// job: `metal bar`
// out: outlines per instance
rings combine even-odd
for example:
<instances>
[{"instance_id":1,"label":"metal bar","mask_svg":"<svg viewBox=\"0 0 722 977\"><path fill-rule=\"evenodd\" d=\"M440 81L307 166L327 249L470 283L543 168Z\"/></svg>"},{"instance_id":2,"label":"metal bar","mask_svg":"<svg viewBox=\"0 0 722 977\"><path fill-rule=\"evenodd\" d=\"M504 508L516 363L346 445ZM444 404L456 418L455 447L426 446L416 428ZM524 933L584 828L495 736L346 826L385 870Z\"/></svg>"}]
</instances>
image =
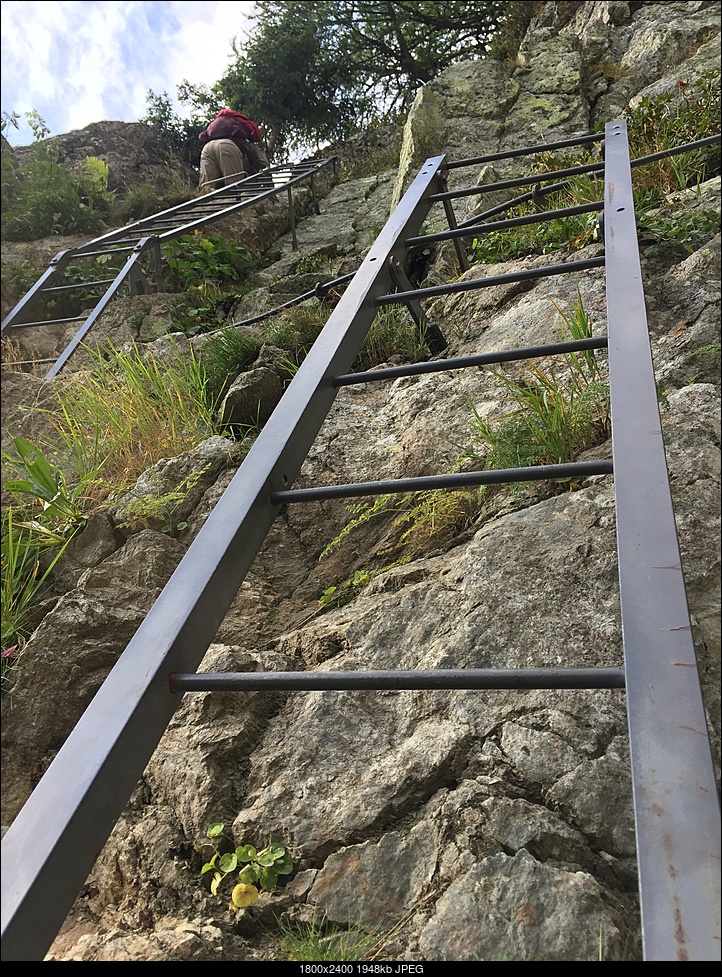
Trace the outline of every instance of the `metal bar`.
<instances>
[{"instance_id":1,"label":"metal bar","mask_svg":"<svg viewBox=\"0 0 722 977\"><path fill-rule=\"evenodd\" d=\"M100 285L106 285L111 283L114 279L108 279L106 280L95 280L77 283L71 285L59 286L55 286L42 289L43 293L75 290Z\"/></svg>"},{"instance_id":2,"label":"metal bar","mask_svg":"<svg viewBox=\"0 0 722 977\"><path fill-rule=\"evenodd\" d=\"M476 279L412 290L407 292L400 292L378 296L374 301L379 306L401 302L405 303L411 298L421 299L467 291L494 285L530 280L575 272L603 266L605 262L604 256L581 261L569 262L558 265L552 265L488 278Z\"/></svg>"},{"instance_id":3,"label":"metal bar","mask_svg":"<svg viewBox=\"0 0 722 977\"><path fill-rule=\"evenodd\" d=\"M637 240L626 122L616 121L606 125L605 223L610 387L620 594L644 952L645 960L720 960L720 813L671 497L656 393Z\"/></svg>"},{"instance_id":4,"label":"metal bar","mask_svg":"<svg viewBox=\"0 0 722 977\"><path fill-rule=\"evenodd\" d=\"M171 692L225 691L319 691L324 690L353 691L435 689L456 689L460 690L483 689L491 690L512 689L581 689L624 688L624 669L616 667L599 668L479 669L459 669L368 671L215 673L174 673L169 677Z\"/></svg>"},{"instance_id":5,"label":"metal bar","mask_svg":"<svg viewBox=\"0 0 722 977\"><path fill-rule=\"evenodd\" d=\"M292 238L292 250L297 251L298 249L298 242L296 232L296 227L294 205L291 186L289 185L287 189L290 227Z\"/></svg>"},{"instance_id":6,"label":"metal bar","mask_svg":"<svg viewBox=\"0 0 722 977\"><path fill-rule=\"evenodd\" d=\"M701 140L663 151L631 161L632 168L645 165L669 156L691 151L720 141L720 134L718 134ZM468 227L480 224L490 217L508 210L517 205L532 199L532 192L528 192L462 222L458 227ZM569 185L569 181L564 181L549 186L536 188L536 196L546 196L554 192L561 191ZM501 154L498 158L505 158L505 154ZM455 164L449 164L451 168Z\"/></svg>"},{"instance_id":7,"label":"metal bar","mask_svg":"<svg viewBox=\"0 0 722 977\"><path fill-rule=\"evenodd\" d=\"M0 332L4 332L6 328L12 326L22 313L29 310L40 296L46 282L50 281L53 277L64 269L70 260L69 251L63 251L55 255L49 266L34 285L13 308L2 321Z\"/></svg>"},{"instance_id":8,"label":"metal bar","mask_svg":"<svg viewBox=\"0 0 722 977\"><path fill-rule=\"evenodd\" d=\"M83 258L94 257L100 255L109 255L118 254L134 250L135 244L131 244L131 245L108 249L84 252L80 254L73 254L73 260Z\"/></svg>"},{"instance_id":9,"label":"metal bar","mask_svg":"<svg viewBox=\"0 0 722 977\"><path fill-rule=\"evenodd\" d=\"M102 244L109 244L126 234L143 231L147 232L149 224L156 218L161 218L170 214L177 215L181 220L181 226L186 226L181 218L198 205L201 201L195 198L163 211L151 218L146 218L108 233L78 248L72 250L73 256L82 256L86 255L85 248L92 248ZM270 168L264 172L272 176L277 172L290 170L297 175L299 180L311 173L335 164L336 157L329 158L305 164L281 164L277 167ZM208 202L221 199L236 187L240 185L247 187L252 180L256 179L255 175L228 188L221 188L204 196L202 202L204 206Z\"/></svg>"},{"instance_id":10,"label":"metal bar","mask_svg":"<svg viewBox=\"0 0 722 977\"><path fill-rule=\"evenodd\" d=\"M252 324L269 318L286 308L294 306L313 297L318 297L318 284L315 288L270 310L252 317L230 324L234 327L242 326ZM351 280L357 272L352 272L343 276L321 285L322 289L327 290ZM203 334L207 336L223 331L231 327L225 326Z\"/></svg>"},{"instance_id":11,"label":"metal bar","mask_svg":"<svg viewBox=\"0 0 722 977\"><path fill-rule=\"evenodd\" d=\"M672 156L682 154L712 145L721 141L721 133L689 143L674 147L652 154L632 160L630 164L632 169L656 161Z\"/></svg>"},{"instance_id":12,"label":"metal bar","mask_svg":"<svg viewBox=\"0 0 722 977\"><path fill-rule=\"evenodd\" d=\"M48 372L45 378L49 379L55 376L62 368L77 348L94 323L112 299L124 281L131 273L135 264L139 259L146 248L152 246L154 238L145 238L140 241L122 269L118 274L110 287L104 294L73 338Z\"/></svg>"},{"instance_id":13,"label":"metal bar","mask_svg":"<svg viewBox=\"0 0 722 977\"><path fill-rule=\"evenodd\" d=\"M604 133L596 133L587 135L550 143L521 148L516 150L500 152L483 156L452 161L445 164L444 169L448 170L475 165L479 165L498 160L511 159L553 150L603 141Z\"/></svg>"},{"instance_id":14,"label":"metal bar","mask_svg":"<svg viewBox=\"0 0 722 977\"><path fill-rule=\"evenodd\" d=\"M342 375L333 379L334 386L343 386L398 378L513 361L524 360L587 350L607 348L607 337L593 337L580 340L538 346L441 360L429 361L402 366Z\"/></svg>"},{"instance_id":15,"label":"metal bar","mask_svg":"<svg viewBox=\"0 0 722 977\"><path fill-rule=\"evenodd\" d=\"M213 180L206 181L199 186L207 186L211 184L218 183L236 176L240 178L249 176L248 172L244 170L235 173L229 174L225 176L220 177Z\"/></svg>"},{"instance_id":16,"label":"metal bar","mask_svg":"<svg viewBox=\"0 0 722 977\"><path fill-rule=\"evenodd\" d=\"M465 225L455 227L448 231L435 233L411 238L404 243L409 247L422 246L440 241L474 236L479 233L485 233L538 223L542 223L570 216L575 216L603 210L604 202L602 200L581 205L508 219L502 221L486 223L472 227Z\"/></svg>"},{"instance_id":17,"label":"metal bar","mask_svg":"<svg viewBox=\"0 0 722 977\"><path fill-rule=\"evenodd\" d=\"M458 240L454 239L454 246L461 273L467 271L469 267L469 261L466 252L460 244ZM451 201L445 200L443 204L448 225L450 230L454 231L458 226L455 213ZM440 176L440 181L444 191L448 191L448 184L446 180L446 171L443 171ZM408 241L404 243L409 247Z\"/></svg>"},{"instance_id":18,"label":"metal bar","mask_svg":"<svg viewBox=\"0 0 722 977\"><path fill-rule=\"evenodd\" d=\"M14 365L19 366L32 366L47 363L54 363L56 359L52 358L43 358L45 359L14 361Z\"/></svg>"},{"instance_id":19,"label":"metal bar","mask_svg":"<svg viewBox=\"0 0 722 977\"><path fill-rule=\"evenodd\" d=\"M386 259L391 252L403 250L403 239L418 232L428 212L427 193L438 186L438 171L444 156L428 159L376 240L266 425L162 592L109 675L2 840L2 904L3 960L42 960L180 702L180 697L168 689L168 674L193 671L199 665L278 512L269 494L294 480L337 394L330 378L351 368L376 313L372 297L392 287Z\"/></svg>"},{"instance_id":20,"label":"metal bar","mask_svg":"<svg viewBox=\"0 0 722 977\"><path fill-rule=\"evenodd\" d=\"M433 202L462 198L503 189L507 189L534 184L564 176L578 175L588 173L601 173L604 168L604 163L600 162L546 172L528 177L523 177L487 184L474 186L432 195L429 199Z\"/></svg>"},{"instance_id":21,"label":"metal bar","mask_svg":"<svg viewBox=\"0 0 722 977\"><path fill-rule=\"evenodd\" d=\"M564 479L576 477L582 479L593 475L612 474L613 468L611 460L603 459L581 462L456 473L451 474L314 487L304 489L275 491L271 493L271 502L276 505L338 498L372 496L420 491L528 481Z\"/></svg>"},{"instance_id":22,"label":"metal bar","mask_svg":"<svg viewBox=\"0 0 722 977\"><path fill-rule=\"evenodd\" d=\"M412 300L406 303L409 313L416 324L427 346L431 353L439 353L448 348L448 342L439 328L428 319L420 303ZM389 258L389 269L395 284L401 289L411 290L411 284L405 273L402 262L394 255Z\"/></svg>"},{"instance_id":23,"label":"metal bar","mask_svg":"<svg viewBox=\"0 0 722 977\"><path fill-rule=\"evenodd\" d=\"M522 194L462 222L458 227L467 227L480 224L489 218L503 212L507 211L520 204L536 198L537 200L552 193L563 190L569 186L569 181L563 181L558 183L552 184L547 187L535 187L533 191Z\"/></svg>"},{"instance_id":24,"label":"metal bar","mask_svg":"<svg viewBox=\"0 0 722 977\"><path fill-rule=\"evenodd\" d=\"M29 322L14 323L9 327L12 329L16 329L28 327L34 327L48 325L54 325L84 320L85 316L80 316L55 319L41 320Z\"/></svg>"}]
</instances>

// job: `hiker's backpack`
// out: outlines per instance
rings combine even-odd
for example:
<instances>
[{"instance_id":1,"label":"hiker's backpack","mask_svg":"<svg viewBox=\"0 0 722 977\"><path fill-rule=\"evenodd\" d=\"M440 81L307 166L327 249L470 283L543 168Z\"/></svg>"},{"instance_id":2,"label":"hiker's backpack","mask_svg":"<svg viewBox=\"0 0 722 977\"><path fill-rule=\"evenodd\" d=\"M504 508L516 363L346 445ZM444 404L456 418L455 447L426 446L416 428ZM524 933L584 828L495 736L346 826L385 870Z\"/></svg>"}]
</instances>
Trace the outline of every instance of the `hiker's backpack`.
<instances>
[{"instance_id":1,"label":"hiker's backpack","mask_svg":"<svg viewBox=\"0 0 722 977\"><path fill-rule=\"evenodd\" d=\"M235 114L248 131L248 140L255 143L261 141L261 133L259 128L256 123L245 115L237 111Z\"/></svg>"}]
</instances>

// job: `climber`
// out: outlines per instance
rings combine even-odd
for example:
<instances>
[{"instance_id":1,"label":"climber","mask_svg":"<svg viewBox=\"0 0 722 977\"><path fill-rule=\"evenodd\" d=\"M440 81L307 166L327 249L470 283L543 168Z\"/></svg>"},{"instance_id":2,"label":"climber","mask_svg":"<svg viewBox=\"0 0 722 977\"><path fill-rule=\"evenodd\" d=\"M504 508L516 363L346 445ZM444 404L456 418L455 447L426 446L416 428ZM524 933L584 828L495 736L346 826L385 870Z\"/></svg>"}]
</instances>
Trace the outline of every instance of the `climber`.
<instances>
[{"instance_id":1,"label":"climber","mask_svg":"<svg viewBox=\"0 0 722 977\"><path fill-rule=\"evenodd\" d=\"M199 135L199 140L203 147L201 152L199 189L205 192L236 182L246 175L257 173L269 166L268 158L258 144L261 136L258 126L247 116L225 107Z\"/></svg>"}]
</instances>

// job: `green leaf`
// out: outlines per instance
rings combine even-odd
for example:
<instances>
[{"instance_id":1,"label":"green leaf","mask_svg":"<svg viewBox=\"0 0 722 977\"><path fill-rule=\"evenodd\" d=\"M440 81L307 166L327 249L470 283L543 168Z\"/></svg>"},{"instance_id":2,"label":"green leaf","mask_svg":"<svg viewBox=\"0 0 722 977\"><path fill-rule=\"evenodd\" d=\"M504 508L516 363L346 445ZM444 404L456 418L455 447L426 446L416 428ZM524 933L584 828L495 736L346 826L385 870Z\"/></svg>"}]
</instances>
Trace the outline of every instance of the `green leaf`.
<instances>
[{"instance_id":1,"label":"green leaf","mask_svg":"<svg viewBox=\"0 0 722 977\"><path fill-rule=\"evenodd\" d=\"M238 859L234 853L228 853L222 855L219 862L219 867L223 872L227 874L235 870L238 863Z\"/></svg>"},{"instance_id":2,"label":"green leaf","mask_svg":"<svg viewBox=\"0 0 722 977\"><path fill-rule=\"evenodd\" d=\"M258 881L260 874L259 870L254 865L246 865L239 873L239 880L244 883L248 884L252 884Z\"/></svg>"},{"instance_id":3,"label":"green leaf","mask_svg":"<svg viewBox=\"0 0 722 977\"><path fill-rule=\"evenodd\" d=\"M269 867L273 865L275 861L275 857L268 849L264 849L264 850L258 853L256 860L258 864L264 867Z\"/></svg>"},{"instance_id":4,"label":"green leaf","mask_svg":"<svg viewBox=\"0 0 722 977\"><path fill-rule=\"evenodd\" d=\"M216 873L213 880L211 884L211 892L213 895L217 895L219 885L224 877L220 873Z\"/></svg>"},{"instance_id":5,"label":"green leaf","mask_svg":"<svg viewBox=\"0 0 722 977\"><path fill-rule=\"evenodd\" d=\"M278 879L278 874L274 869L266 868L260 873L259 881L262 888L267 891L271 890L276 887Z\"/></svg>"},{"instance_id":6,"label":"green leaf","mask_svg":"<svg viewBox=\"0 0 722 977\"><path fill-rule=\"evenodd\" d=\"M257 854L256 849L250 845L243 845L236 848L236 855L241 862L249 862L256 858Z\"/></svg>"},{"instance_id":7,"label":"green leaf","mask_svg":"<svg viewBox=\"0 0 722 977\"><path fill-rule=\"evenodd\" d=\"M223 822L217 822L210 825L207 831L207 837L211 838L215 838L223 834L225 826Z\"/></svg>"}]
</instances>

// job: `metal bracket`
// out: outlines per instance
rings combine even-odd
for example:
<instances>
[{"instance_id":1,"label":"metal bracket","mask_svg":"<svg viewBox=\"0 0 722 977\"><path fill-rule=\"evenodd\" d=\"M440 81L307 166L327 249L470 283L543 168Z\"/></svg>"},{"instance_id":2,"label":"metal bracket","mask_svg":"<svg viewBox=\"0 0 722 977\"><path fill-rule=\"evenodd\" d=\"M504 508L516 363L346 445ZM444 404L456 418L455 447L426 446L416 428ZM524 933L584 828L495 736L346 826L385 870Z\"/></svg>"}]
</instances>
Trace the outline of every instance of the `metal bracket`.
<instances>
[{"instance_id":1,"label":"metal bracket","mask_svg":"<svg viewBox=\"0 0 722 977\"><path fill-rule=\"evenodd\" d=\"M468 270L470 266L466 252L460 240L454 239L454 246L462 273ZM443 204L448 224L450 230L455 230L458 226L453 208L452 201L444 199ZM441 192L448 192L447 174L446 171L440 171L437 175L437 181Z\"/></svg>"},{"instance_id":2,"label":"metal bracket","mask_svg":"<svg viewBox=\"0 0 722 977\"><path fill-rule=\"evenodd\" d=\"M429 321L422 308L419 300L409 299L405 303L418 327L422 332L431 353L440 353L448 348L448 343L439 327ZM413 287L408 278L398 257L390 255L387 261L387 266L394 283L400 291L412 291Z\"/></svg>"}]
</instances>

